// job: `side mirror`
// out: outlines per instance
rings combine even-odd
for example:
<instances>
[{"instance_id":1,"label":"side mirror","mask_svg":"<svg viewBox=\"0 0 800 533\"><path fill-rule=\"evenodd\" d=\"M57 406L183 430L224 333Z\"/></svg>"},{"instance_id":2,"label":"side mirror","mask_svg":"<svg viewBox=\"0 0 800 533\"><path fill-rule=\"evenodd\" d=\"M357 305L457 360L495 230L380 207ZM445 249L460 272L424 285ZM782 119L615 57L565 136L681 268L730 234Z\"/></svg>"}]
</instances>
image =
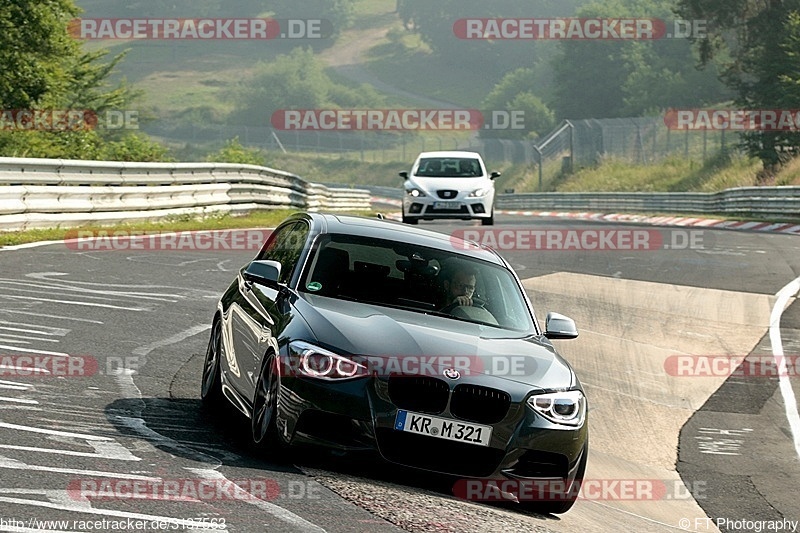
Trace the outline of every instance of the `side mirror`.
<instances>
[{"instance_id":1,"label":"side mirror","mask_svg":"<svg viewBox=\"0 0 800 533\"><path fill-rule=\"evenodd\" d=\"M408 179L408 172L406 171L401 171L400 173L399 171L399 176L405 179Z\"/></svg>"},{"instance_id":2,"label":"side mirror","mask_svg":"<svg viewBox=\"0 0 800 533\"><path fill-rule=\"evenodd\" d=\"M248 265L243 274L244 280L268 286L277 287L279 277L281 270L281 263L273 260L265 260L261 261L253 261Z\"/></svg>"},{"instance_id":3,"label":"side mirror","mask_svg":"<svg viewBox=\"0 0 800 533\"><path fill-rule=\"evenodd\" d=\"M499 172L493 171L495 172L491 172L490 177L491 180L493 180L501 176L501 172Z\"/></svg>"},{"instance_id":4,"label":"side mirror","mask_svg":"<svg viewBox=\"0 0 800 533\"><path fill-rule=\"evenodd\" d=\"M571 318L554 312L551 312L547 314L545 326L545 337L549 339L573 339L578 337L578 331L575 323Z\"/></svg>"}]
</instances>

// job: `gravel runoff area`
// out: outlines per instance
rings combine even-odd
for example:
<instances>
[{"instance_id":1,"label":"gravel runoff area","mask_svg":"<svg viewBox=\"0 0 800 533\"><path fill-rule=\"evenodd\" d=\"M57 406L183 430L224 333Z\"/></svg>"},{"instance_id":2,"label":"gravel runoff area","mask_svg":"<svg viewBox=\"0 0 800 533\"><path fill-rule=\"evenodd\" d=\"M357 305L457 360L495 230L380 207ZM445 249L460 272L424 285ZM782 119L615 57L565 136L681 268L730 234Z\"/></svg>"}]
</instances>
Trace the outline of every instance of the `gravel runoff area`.
<instances>
[{"instance_id":1,"label":"gravel runoff area","mask_svg":"<svg viewBox=\"0 0 800 533\"><path fill-rule=\"evenodd\" d=\"M354 503L376 516L388 521L409 532L460 533L464 532L489 533L503 532L552 533L550 529L541 525L542 518L492 506L473 503L443 494L412 487L407 488L376 480L300 466L302 471L345 499Z\"/></svg>"}]
</instances>

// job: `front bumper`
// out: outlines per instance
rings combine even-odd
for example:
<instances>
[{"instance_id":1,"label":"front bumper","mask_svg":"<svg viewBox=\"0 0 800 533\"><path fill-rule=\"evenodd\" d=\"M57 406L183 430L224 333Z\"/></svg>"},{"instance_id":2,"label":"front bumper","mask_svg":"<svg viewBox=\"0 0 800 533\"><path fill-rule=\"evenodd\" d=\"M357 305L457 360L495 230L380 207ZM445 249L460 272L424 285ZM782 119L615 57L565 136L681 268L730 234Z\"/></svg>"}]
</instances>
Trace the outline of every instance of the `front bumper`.
<instances>
[{"instance_id":1,"label":"front bumper","mask_svg":"<svg viewBox=\"0 0 800 533\"><path fill-rule=\"evenodd\" d=\"M426 220L441 219L459 219L488 218L492 217L493 201L491 197L477 198L465 198L458 200L449 200L445 202L431 198L409 197L407 194L403 201L403 214L405 218L414 218ZM452 206L443 206L443 204L455 204Z\"/></svg>"},{"instance_id":2,"label":"front bumper","mask_svg":"<svg viewBox=\"0 0 800 533\"><path fill-rule=\"evenodd\" d=\"M467 395L476 390L481 394L493 384L480 377L462 379L454 386L437 378L424 378L428 383L411 383L412 377L389 378L374 377L339 383L322 383L300 378L282 379L279 400L279 427L286 441L295 444L313 444L344 451L377 451L388 461L409 467L466 478L525 480L538 479L560 479L571 485L588 438L587 422L576 428L555 425L536 414L525 402L530 389L521 385L496 390L509 394L505 409L502 401L495 401L491 409L493 413L468 414L462 407L460 412L453 399L458 394ZM398 409L427 413L434 416L492 426L492 436L488 446L458 442L396 430L394 426ZM444 409L431 405L425 405L421 398L441 393L441 384L450 387ZM406 380L409 384L397 386L394 380ZM403 389L413 390L415 394L404 394ZM493 417L498 421L486 424Z\"/></svg>"}]
</instances>

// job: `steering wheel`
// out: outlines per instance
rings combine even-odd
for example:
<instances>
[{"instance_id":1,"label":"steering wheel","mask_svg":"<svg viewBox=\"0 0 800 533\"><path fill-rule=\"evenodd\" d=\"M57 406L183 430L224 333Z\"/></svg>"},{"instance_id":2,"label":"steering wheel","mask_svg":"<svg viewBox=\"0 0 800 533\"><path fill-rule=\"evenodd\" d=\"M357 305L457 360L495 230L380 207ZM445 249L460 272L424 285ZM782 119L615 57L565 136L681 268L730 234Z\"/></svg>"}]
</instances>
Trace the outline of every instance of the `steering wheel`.
<instances>
[{"instance_id":1,"label":"steering wheel","mask_svg":"<svg viewBox=\"0 0 800 533\"><path fill-rule=\"evenodd\" d=\"M460 302L454 302L450 304L439 310L442 313L450 313L456 308L461 306ZM486 301L480 298L474 297L472 299L472 307L477 307L484 308Z\"/></svg>"}]
</instances>

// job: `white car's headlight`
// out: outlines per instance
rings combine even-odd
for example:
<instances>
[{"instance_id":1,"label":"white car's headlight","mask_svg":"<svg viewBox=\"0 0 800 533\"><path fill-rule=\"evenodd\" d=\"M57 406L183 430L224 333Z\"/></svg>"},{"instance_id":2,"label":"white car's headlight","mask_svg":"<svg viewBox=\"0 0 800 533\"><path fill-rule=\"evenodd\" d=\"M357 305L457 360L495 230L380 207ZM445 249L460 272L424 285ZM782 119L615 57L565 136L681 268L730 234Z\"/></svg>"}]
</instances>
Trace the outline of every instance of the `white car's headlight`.
<instances>
[{"instance_id":1,"label":"white car's headlight","mask_svg":"<svg viewBox=\"0 0 800 533\"><path fill-rule=\"evenodd\" d=\"M483 197L490 193L491 192L491 188L481 188L473 191L467 196L471 198L478 197Z\"/></svg>"},{"instance_id":2,"label":"white car's headlight","mask_svg":"<svg viewBox=\"0 0 800 533\"><path fill-rule=\"evenodd\" d=\"M550 393L531 396L527 401L528 405L535 411L542 416L553 423L571 426L580 426L585 422L586 408L586 399L583 393L577 389L569 391Z\"/></svg>"},{"instance_id":3,"label":"white car's headlight","mask_svg":"<svg viewBox=\"0 0 800 533\"><path fill-rule=\"evenodd\" d=\"M406 189L406 194L413 197L425 197L426 195L424 192L419 189L415 188L410 188L412 189Z\"/></svg>"},{"instance_id":4,"label":"white car's headlight","mask_svg":"<svg viewBox=\"0 0 800 533\"><path fill-rule=\"evenodd\" d=\"M289 344L292 366L296 366L296 375L327 381L336 381L363 377L368 375L367 367L347 357L339 355L308 343L300 341L294 341Z\"/></svg>"}]
</instances>

